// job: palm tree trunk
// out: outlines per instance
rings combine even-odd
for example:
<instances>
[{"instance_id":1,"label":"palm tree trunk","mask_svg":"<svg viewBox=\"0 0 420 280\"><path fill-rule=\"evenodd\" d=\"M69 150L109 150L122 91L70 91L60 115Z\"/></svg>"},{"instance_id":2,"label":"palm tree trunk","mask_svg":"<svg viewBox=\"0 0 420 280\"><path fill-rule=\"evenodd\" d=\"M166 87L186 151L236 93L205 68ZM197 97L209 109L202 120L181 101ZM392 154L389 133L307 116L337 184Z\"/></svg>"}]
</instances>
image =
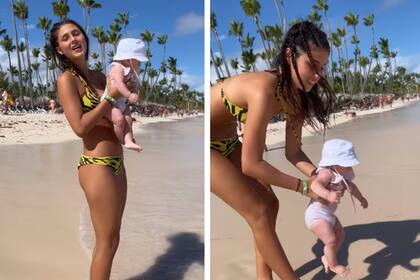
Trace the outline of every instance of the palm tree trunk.
<instances>
[{"instance_id":1,"label":"palm tree trunk","mask_svg":"<svg viewBox=\"0 0 420 280\"><path fill-rule=\"evenodd\" d=\"M222 47L216 30L212 29L214 36L216 44L219 50L225 67L228 77L232 77L231 76L228 65L227 64Z\"/></svg>"},{"instance_id":2,"label":"palm tree trunk","mask_svg":"<svg viewBox=\"0 0 420 280\"><path fill-rule=\"evenodd\" d=\"M29 89L29 93L31 105L31 108L33 108L33 92L32 73L31 65L30 61L29 44L26 19L22 21L24 33L25 38L26 52L28 67L28 75Z\"/></svg>"},{"instance_id":3,"label":"palm tree trunk","mask_svg":"<svg viewBox=\"0 0 420 280\"><path fill-rule=\"evenodd\" d=\"M13 9L14 3L14 2L15 1L11 0L11 7L13 23L13 27L15 35L15 39L17 56L18 63L19 79L19 94L20 102L23 106L24 105L23 96L22 89L23 91L22 76L22 72L20 58L18 47L18 35L16 25L16 21Z\"/></svg>"},{"instance_id":4,"label":"palm tree trunk","mask_svg":"<svg viewBox=\"0 0 420 280\"><path fill-rule=\"evenodd\" d=\"M254 16L253 18L256 24L259 31L263 46L264 49L266 54L271 56L269 52L267 51L267 47L265 43L265 39L263 35L261 34L265 34L261 27L257 16ZM266 57L265 61L267 65L267 68L270 68L270 64Z\"/></svg>"},{"instance_id":5,"label":"palm tree trunk","mask_svg":"<svg viewBox=\"0 0 420 280\"><path fill-rule=\"evenodd\" d=\"M216 65L212 49L211 52L211 60L216 71L216 76L217 74L218 79L221 79L222 78L219 71L218 66Z\"/></svg>"},{"instance_id":6,"label":"palm tree trunk","mask_svg":"<svg viewBox=\"0 0 420 280\"><path fill-rule=\"evenodd\" d=\"M14 83L14 77L12 69L11 58L9 50L7 53L8 57L9 67L9 70L10 74L12 83Z\"/></svg>"}]
</instances>

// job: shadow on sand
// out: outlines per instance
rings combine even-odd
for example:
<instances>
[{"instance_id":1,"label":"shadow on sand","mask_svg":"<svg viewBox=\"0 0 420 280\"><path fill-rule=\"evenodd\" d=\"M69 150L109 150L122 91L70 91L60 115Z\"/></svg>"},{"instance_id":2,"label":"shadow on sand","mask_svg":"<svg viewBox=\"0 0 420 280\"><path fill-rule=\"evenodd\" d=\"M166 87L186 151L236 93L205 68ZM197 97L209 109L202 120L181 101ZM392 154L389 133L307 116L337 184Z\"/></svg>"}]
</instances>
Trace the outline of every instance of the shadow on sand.
<instances>
[{"instance_id":1,"label":"shadow on sand","mask_svg":"<svg viewBox=\"0 0 420 280\"><path fill-rule=\"evenodd\" d=\"M340 264L348 265L348 259L349 247L352 243L360 240L375 239L386 246L377 252L365 258L364 262L369 264L368 271L368 275L360 280L376 280L387 279L392 268L396 266L401 266L410 271L414 272L419 271L419 266L415 266L410 263L413 259L420 258L420 241L416 241L417 234L420 234L420 220L407 220L403 221L397 221L381 222L359 225L345 227L346 237L337 257ZM300 267L295 271L300 278L314 269L319 269L319 272L311 279L316 280L330 280L334 278L334 273L325 274L320 260L323 253L323 243L319 240L312 248L315 258Z\"/></svg>"},{"instance_id":2,"label":"shadow on sand","mask_svg":"<svg viewBox=\"0 0 420 280\"><path fill-rule=\"evenodd\" d=\"M153 265L143 273L129 278L126 280L159 280L163 279L182 280L189 267L193 264L197 263L203 266L204 264L204 244L201 240L199 234L183 232L168 237L168 240L171 244L165 253L156 258L154 265Z\"/></svg>"}]
</instances>

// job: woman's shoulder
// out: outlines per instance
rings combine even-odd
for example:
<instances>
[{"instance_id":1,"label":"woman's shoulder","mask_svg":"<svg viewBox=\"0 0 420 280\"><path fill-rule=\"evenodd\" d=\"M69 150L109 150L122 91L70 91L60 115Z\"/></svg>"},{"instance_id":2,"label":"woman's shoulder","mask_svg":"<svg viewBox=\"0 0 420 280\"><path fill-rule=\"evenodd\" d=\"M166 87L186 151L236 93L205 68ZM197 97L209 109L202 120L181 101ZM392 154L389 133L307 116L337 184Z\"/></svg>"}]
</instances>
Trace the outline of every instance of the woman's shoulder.
<instances>
[{"instance_id":1,"label":"woman's shoulder","mask_svg":"<svg viewBox=\"0 0 420 280\"><path fill-rule=\"evenodd\" d=\"M75 83L77 81L76 77L72 74L70 70L64 70L58 78L57 80L57 84L68 83Z\"/></svg>"}]
</instances>

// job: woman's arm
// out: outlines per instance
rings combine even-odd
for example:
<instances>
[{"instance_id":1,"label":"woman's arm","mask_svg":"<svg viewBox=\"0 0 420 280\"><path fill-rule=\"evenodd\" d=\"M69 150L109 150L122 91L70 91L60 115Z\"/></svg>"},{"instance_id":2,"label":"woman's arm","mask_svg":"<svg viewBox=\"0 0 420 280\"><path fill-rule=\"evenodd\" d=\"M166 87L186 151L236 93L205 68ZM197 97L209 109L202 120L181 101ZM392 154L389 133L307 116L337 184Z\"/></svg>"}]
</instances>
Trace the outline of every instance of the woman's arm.
<instances>
[{"instance_id":1,"label":"woman's arm","mask_svg":"<svg viewBox=\"0 0 420 280\"><path fill-rule=\"evenodd\" d=\"M297 178L283 173L271 165L263 159L263 154L265 146L266 132L268 123L272 116L273 97L267 94L260 92L256 92L250 96L248 103L247 121L244 130L241 162L242 160L242 170L244 174L262 181L266 184L273 185L292 190L296 190L299 186L300 180Z\"/></svg>"},{"instance_id":2,"label":"woman's arm","mask_svg":"<svg viewBox=\"0 0 420 280\"><path fill-rule=\"evenodd\" d=\"M296 167L300 171L308 177L314 176L316 169L315 165L314 165L303 151L301 143L302 135L303 119L298 117L288 117L286 123L286 134L285 155L288 161Z\"/></svg>"},{"instance_id":3,"label":"woman's arm","mask_svg":"<svg viewBox=\"0 0 420 280\"><path fill-rule=\"evenodd\" d=\"M63 107L64 113L72 129L76 135L82 138L91 131L91 130L104 115L105 112L110 109L111 106L109 102L105 100L101 101L94 109L84 114L81 107L78 85L76 78L68 72L64 72L57 81L57 88L61 103ZM112 93L112 96L115 96L115 89Z\"/></svg>"}]
</instances>

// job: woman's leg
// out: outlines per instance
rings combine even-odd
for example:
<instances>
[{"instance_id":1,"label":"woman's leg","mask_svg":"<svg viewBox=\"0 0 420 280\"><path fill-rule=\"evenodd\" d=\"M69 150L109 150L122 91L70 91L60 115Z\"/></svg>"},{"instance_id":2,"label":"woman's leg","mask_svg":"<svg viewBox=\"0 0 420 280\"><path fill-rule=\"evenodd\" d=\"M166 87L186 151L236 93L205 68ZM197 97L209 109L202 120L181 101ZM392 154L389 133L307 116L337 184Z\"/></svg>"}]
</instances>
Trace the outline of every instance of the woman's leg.
<instances>
[{"instance_id":1,"label":"woman's leg","mask_svg":"<svg viewBox=\"0 0 420 280\"><path fill-rule=\"evenodd\" d=\"M256 190L267 206L270 224L275 232L275 228L279 207L279 202L271 187L260 182L253 178L247 176L247 180L249 181L249 185ZM272 271L262 256L254 238L254 244L256 260L256 280L272 280ZM235 164L235 166L241 169L241 149L237 148L232 154L229 159Z\"/></svg>"},{"instance_id":2,"label":"woman's leg","mask_svg":"<svg viewBox=\"0 0 420 280\"><path fill-rule=\"evenodd\" d=\"M120 231L122 215L125 203L126 192L125 175L124 169L118 176L114 176L114 171L109 167L90 164L80 167L79 172L79 177L80 183L85 193L89 207L92 222L95 233L96 241L92 257L90 276L90 280L100 280L109 279L111 271L112 262L119 243Z\"/></svg>"},{"instance_id":3,"label":"woman's leg","mask_svg":"<svg viewBox=\"0 0 420 280\"><path fill-rule=\"evenodd\" d=\"M254 236L259 252L270 268L283 280L298 280L288 260L280 243L270 220L269 207L257 190L250 185L249 180L232 162L215 150L211 150L211 191L244 217L250 226Z\"/></svg>"}]
</instances>

